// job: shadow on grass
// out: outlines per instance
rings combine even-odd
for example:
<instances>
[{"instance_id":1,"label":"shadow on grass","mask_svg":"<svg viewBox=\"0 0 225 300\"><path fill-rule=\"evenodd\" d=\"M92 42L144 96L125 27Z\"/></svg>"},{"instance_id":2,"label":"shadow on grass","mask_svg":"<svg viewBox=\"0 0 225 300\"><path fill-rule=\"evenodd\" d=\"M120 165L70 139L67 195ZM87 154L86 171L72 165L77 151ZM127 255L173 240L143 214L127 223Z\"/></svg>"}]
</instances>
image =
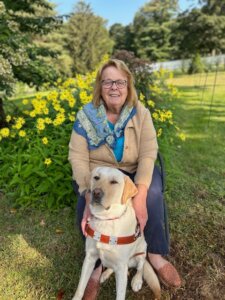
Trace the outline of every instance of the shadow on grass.
<instances>
[{"instance_id":1,"label":"shadow on grass","mask_svg":"<svg viewBox=\"0 0 225 300\"><path fill-rule=\"evenodd\" d=\"M4 278L1 282L0 289L0 295L4 294L5 299L15 299L38 299L56 299L57 295L61 291L64 295L63 299L71 299L77 285L84 255L84 247L83 242L78 231L74 229L74 213L69 207L58 212L39 211L34 209L23 209L17 210L11 209L9 204L5 197L1 197L1 235L0 234L1 247L0 257L1 262L0 267L1 273Z\"/></svg>"}]
</instances>

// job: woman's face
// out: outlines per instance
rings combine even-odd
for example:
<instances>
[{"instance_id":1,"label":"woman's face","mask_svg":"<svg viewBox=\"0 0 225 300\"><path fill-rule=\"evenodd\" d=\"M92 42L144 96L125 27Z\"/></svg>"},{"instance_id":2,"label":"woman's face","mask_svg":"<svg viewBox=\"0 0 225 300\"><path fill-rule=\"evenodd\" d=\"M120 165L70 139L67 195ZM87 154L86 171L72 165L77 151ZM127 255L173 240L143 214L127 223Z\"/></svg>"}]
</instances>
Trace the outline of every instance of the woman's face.
<instances>
[{"instance_id":1,"label":"woman's face","mask_svg":"<svg viewBox=\"0 0 225 300\"><path fill-rule=\"evenodd\" d=\"M103 70L101 80L102 81L101 86L101 95L105 103L108 110L114 112L120 112L127 98L128 93L127 78L126 74L115 67L113 66L109 66ZM117 81L116 83L114 82L110 87L110 81Z\"/></svg>"}]
</instances>

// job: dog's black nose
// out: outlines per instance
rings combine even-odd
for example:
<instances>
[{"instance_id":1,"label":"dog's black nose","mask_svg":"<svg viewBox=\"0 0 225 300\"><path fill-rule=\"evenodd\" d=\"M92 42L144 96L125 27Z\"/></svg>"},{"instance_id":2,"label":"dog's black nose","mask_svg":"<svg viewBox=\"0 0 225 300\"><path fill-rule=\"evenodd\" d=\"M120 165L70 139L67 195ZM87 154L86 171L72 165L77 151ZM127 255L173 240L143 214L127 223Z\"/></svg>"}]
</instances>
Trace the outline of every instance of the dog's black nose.
<instances>
[{"instance_id":1,"label":"dog's black nose","mask_svg":"<svg viewBox=\"0 0 225 300\"><path fill-rule=\"evenodd\" d=\"M92 200L95 202L100 203L104 193L103 192L100 188L95 188L92 192Z\"/></svg>"}]
</instances>

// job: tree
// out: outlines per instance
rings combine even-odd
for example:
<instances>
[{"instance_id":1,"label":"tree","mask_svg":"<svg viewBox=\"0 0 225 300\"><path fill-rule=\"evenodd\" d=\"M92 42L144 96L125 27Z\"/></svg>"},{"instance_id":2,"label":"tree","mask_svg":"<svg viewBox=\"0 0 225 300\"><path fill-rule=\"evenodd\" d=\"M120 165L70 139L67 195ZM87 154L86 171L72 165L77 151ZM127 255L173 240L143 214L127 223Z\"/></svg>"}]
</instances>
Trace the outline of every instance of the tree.
<instances>
[{"instance_id":1,"label":"tree","mask_svg":"<svg viewBox=\"0 0 225 300\"><path fill-rule=\"evenodd\" d=\"M134 46L136 50L136 55L142 58L147 58L153 61L169 59L172 48L170 43L171 31L171 25L173 21L173 17L178 9L177 0L154 0L147 3L136 13L133 24L134 40Z\"/></svg>"},{"instance_id":2,"label":"tree","mask_svg":"<svg viewBox=\"0 0 225 300\"><path fill-rule=\"evenodd\" d=\"M104 54L110 53L112 49L113 43L109 36L108 32L105 26L106 25L106 21L100 17L93 14L89 4L87 4L83 1L79 1L76 6L74 12L71 16L68 22L67 31L68 36L67 39L67 46L70 52L70 54L73 60L73 68L74 72L81 73L85 73L88 71L94 70L95 67L99 62Z\"/></svg>"},{"instance_id":3,"label":"tree","mask_svg":"<svg viewBox=\"0 0 225 300\"><path fill-rule=\"evenodd\" d=\"M22 1L7 0L0 2L0 16L1 14L0 30L1 34L0 39L1 46L0 51L0 64L1 68L0 77L0 90L4 90L9 94L12 90L13 84L18 80L30 84L39 85L43 82L51 78L53 71L49 73L49 68L42 63L41 56L53 55L54 54L46 49L39 48L32 44L32 35L37 34L45 34L49 32L59 24L55 17L49 16L46 17L42 16L37 16L35 13L35 6L30 1L26 0ZM34 4L52 11L52 7L44 0L37 0Z\"/></svg>"},{"instance_id":4,"label":"tree","mask_svg":"<svg viewBox=\"0 0 225 300\"><path fill-rule=\"evenodd\" d=\"M209 15L225 16L225 1L223 0L201 0L199 1L202 5L202 10L201 8L202 13Z\"/></svg>"},{"instance_id":5,"label":"tree","mask_svg":"<svg viewBox=\"0 0 225 300\"><path fill-rule=\"evenodd\" d=\"M123 25L119 23L115 23L110 27L109 34L112 39L113 39L114 43L113 49L113 53L118 50L123 50L132 51L133 49L133 35L131 25L123 26Z\"/></svg>"},{"instance_id":6,"label":"tree","mask_svg":"<svg viewBox=\"0 0 225 300\"><path fill-rule=\"evenodd\" d=\"M13 87L18 80L29 84L37 85L38 86L44 82L52 79L55 77L55 73L52 67L45 65L41 57L54 54L46 49L39 48L32 43L32 35L37 34L45 34L49 32L59 24L55 17L51 16L37 16L35 13L38 6L52 11L52 6L45 0L39 0L35 1L35 6L31 1L25 0L20 0L16 1L10 0L5 0L0 2L0 45L1 43L0 52L0 127L5 126L3 103L3 95L12 93Z\"/></svg>"},{"instance_id":7,"label":"tree","mask_svg":"<svg viewBox=\"0 0 225 300\"><path fill-rule=\"evenodd\" d=\"M178 45L178 49L177 57L190 57L194 54L198 53L202 55L206 55L210 54L219 53L225 51L225 0L216 1L218 0L204 0L206 1L201 1L202 7L198 9L194 9L189 12L187 11L179 15L177 19L177 25L174 31L174 42Z\"/></svg>"},{"instance_id":8,"label":"tree","mask_svg":"<svg viewBox=\"0 0 225 300\"><path fill-rule=\"evenodd\" d=\"M66 26L67 25L63 24L60 27L46 35L42 36L35 36L34 40L33 41L36 46L50 50L55 54L51 56L42 57L45 62L45 63L51 66L54 66L54 68L57 74L62 77L71 77L72 75L72 68L73 62L70 53L66 44L66 37L67 35L66 30Z\"/></svg>"}]
</instances>

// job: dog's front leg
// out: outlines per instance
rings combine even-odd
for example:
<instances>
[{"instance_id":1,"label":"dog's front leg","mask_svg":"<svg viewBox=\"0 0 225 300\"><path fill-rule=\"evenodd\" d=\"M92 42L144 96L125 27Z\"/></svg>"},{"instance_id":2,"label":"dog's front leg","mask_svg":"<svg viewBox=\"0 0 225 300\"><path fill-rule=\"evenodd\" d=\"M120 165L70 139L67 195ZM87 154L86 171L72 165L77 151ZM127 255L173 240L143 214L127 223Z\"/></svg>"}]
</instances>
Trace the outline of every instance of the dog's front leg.
<instances>
[{"instance_id":1,"label":"dog's front leg","mask_svg":"<svg viewBox=\"0 0 225 300\"><path fill-rule=\"evenodd\" d=\"M97 255L93 255L93 253L87 253L86 255L83 263L81 275L77 290L72 300L81 300L83 296L85 288L86 288L87 284L93 270L98 257Z\"/></svg>"},{"instance_id":2,"label":"dog's front leg","mask_svg":"<svg viewBox=\"0 0 225 300\"><path fill-rule=\"evenodd\" d=\"M126 295L127 282L128 270L128 266L126 265L121 265L115 270L116 284L116 300L124 300Z\"/></svg>"}]
</instances>

